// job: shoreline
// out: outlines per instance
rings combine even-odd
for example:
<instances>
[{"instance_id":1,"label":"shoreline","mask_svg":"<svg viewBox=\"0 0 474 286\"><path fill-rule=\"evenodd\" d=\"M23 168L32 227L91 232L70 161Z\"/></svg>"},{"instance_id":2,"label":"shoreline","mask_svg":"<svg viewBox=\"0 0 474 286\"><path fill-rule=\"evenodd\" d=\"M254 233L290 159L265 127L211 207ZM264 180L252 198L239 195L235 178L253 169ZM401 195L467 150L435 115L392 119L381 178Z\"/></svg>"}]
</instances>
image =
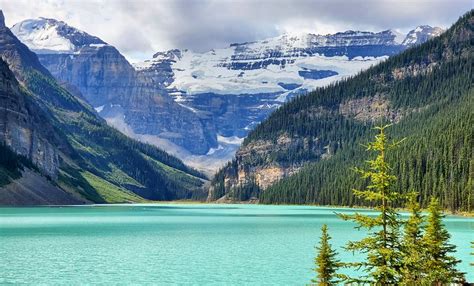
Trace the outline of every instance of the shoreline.
<instances>
[{"instance_id":1,"label":"shoreline","mask_svg":"<svg viewBox=\"0 0 474 286\"><path fill-rule=\"evenodd\" d=\"M136 202L113 203L103 204L93 204L71 205L18 205L14 206L4 205L0 205L0 209L5 208L29 208L52 207L50 208L59 207L57 208L66 207L98 206L116 206L139 205L156 205L160 204L169 205L176 205L180 204L185 205L233 205L231 204L240 205L251 205L274 206L297 206L318 207L338 209L355 209L371 211L375 211L375 209L370 207L364 206L357 206L329 205L307 204L261 204L253 202L246 202L248 201L240 202L213 202L190 200L174 200L172 201L149 201L136 203ZM467 218L474 218L474 212L455 212L444 210L443 212L445 215L462 217ZM408 212L407 208L397 208L397 211ZM426 212L426 208L422 208L422 212Z\"/></svg>"}]
</instances>

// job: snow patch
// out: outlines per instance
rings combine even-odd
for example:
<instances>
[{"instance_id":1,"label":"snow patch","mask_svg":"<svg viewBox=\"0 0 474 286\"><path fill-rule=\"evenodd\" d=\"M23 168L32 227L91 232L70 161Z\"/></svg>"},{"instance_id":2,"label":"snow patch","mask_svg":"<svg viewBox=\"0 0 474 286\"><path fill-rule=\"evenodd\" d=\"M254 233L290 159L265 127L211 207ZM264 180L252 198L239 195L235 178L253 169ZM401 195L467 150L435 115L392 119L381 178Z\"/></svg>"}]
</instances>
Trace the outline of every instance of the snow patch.
<instances>
[{"instance_id":1,"label":"snow patch","mask_svg":"<svg viewBox=\"0 0 474 286\"><path fill-rule=\"evenodd\" d=\"M38 53L50 52L61 53L69 53L75 51L75 46L67 39L59 35L57 30L57 26L50 23L44 18L26 20L13 26L11 30L20 40L32 50Z\"/></svg>"},{"instance_id":2,"label":"snow patch","mask_svg":"<svg viewBox=\"0 0 474 286\"><path fill-rule=\"evenodd\" d=\"M105 105L100 106L93 109L95 109L97 113L99 113L104 109Z\"/></svg>"},{"instance_id":3,"label":"snow patch","mask_svg":"<svg viewBox=\"0 0 474 286\"><path fill-rule=\"evenodd\" d=\"M235 136L226 137L219 135L217 135L217 141L220 143L236 145L240 145L243 142L244 138L242 138Z\"/></svg>"},{"instance_id":4,"label":"snow patch","mask_svg":"<svg viewBox=\"0 0 474 286\"><path fill-rule=\"evenodd\" d=\"M90 47L96 48L100 48L108 45L106 44L89 44Z\"/></svg>"},{"instance_id":5,"label":"snow patch","mask_svg":"<svg viewBox=\"0 0 474 286\"><path fill-rule=\"evenodd\" d=\"M210 148L210 149L206 155L212 155L217 151L222 150L225 148L221 145L217 145L219 146L216 148Z\"/></svg>"},{"instance_id":6,"label":"snow patch","mask_svg":"<svg viewBox=\"0 0 474 286\"><path fill-rule=\"evenodd\" d=\"M171 90L180 90L189 95L204 93L229 94L236 94L282 93L287 92L279 83L293 83L301 85L301 88L310 90L319 85L319 79L304 79L298 73L304 69L329 70L337 72L340 76L333 76L332 81L341 77L354 74L373 65L387 57L359 57L352 59L342 56L327 57L323 56L301 57L289 57L271 58L275 60L285 60L292 63L286 64L285 68L275 64L271 64L264 68L246 70L242 74L242 70L232 69L223 66L222 63L230 63L233 53L232 49L220 49L202 54L198 54L188 51L183 53L181 58L171 63L174 74L174 81L167 87ZM242 60L238 63L251 62L253 60ZM139 66L152 66L151 62ZM179 100L179 96L174 99Z\"/></svg>"}]
</instances>

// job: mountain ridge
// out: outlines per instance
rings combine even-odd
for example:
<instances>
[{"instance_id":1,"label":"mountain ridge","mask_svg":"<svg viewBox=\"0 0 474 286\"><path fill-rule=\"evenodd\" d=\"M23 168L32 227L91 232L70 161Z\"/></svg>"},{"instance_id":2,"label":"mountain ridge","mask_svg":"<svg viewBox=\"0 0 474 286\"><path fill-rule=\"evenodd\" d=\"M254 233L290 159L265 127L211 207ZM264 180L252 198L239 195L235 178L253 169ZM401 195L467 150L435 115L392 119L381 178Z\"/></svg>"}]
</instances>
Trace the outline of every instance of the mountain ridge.
<instances>
[{"instance_id":1,"label":"mountain ridge","mask_svg":"<svg viewBox=\"0 0 474 286\"><path fill-rule=\"evenodd\" d=\"M153 54L153 59L147 62L133 64L136 74L132 70L132 65L112 46L90 48L89 46L62 53L38 49L40 61L59 79L77 87L107 122L129 136L161 147L182 159L187 163L211 174L233 157L241 141L255 126L283 103L291 98L354 74L398 53L407 47L401 44L400 35L393 31L386 30L378 33L371 32L349 31L328 35L305 34L301 35L284 35L250 43L231 44L228 48L216 49L202 53L176 49ZM42 37L34 36L37 30L40 36L45 20L39 19L35 29L31 29L33 20L26 20L14 25L14 32L25 40ZM111 49L107 56L100 55L100 50ZM96 74L104 75L104 79L96 78ZM116 67L112 71L108 66Z\"/></svg>"}]
</instances>

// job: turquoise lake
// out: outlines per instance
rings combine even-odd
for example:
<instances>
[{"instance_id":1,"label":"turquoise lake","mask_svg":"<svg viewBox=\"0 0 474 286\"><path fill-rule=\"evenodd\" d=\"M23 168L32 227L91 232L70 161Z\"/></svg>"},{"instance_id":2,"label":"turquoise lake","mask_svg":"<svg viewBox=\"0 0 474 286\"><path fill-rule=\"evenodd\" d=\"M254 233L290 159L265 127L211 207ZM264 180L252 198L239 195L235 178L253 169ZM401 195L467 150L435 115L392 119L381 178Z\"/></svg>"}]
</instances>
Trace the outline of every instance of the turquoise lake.
<instances>
[{"instance_id":1,"label":"turquoise lake","mask_svg":"<svg viewBox=\"0 0 474 286\"><path fill-rule=\"evenodd\" d=\"M339 258L344 261L355 261L360 257L342 251L340 247L348 241L360 238L364 233L353 229L353 224L339 219L333 212L353 212L349 209L342 209L302 206L155 204L151 205L124 205L20 208L0 208L0 284L109 284L160 285L181 284L206 285L307 285L313 276L314 245L318 242L322 223L328 224L333 244L339 252ZM474 281L474 268L469 266L469 262L474 262L470 256L470 241L474 240L474 219L450 216L444 221L452 236L451 242L458 246L457 258L464 260L459 268L468 274L468 280Z\"/></svg>"}]
</instances>

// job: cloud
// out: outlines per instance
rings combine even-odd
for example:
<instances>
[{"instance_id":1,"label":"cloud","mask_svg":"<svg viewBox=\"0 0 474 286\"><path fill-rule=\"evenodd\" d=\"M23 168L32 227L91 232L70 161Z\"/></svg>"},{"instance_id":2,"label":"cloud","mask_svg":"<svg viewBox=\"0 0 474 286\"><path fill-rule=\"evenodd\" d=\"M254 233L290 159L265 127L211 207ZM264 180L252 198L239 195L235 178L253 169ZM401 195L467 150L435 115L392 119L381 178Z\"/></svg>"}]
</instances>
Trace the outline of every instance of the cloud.
<instances>
[{"instance_id":1,"label":"cloud","mask_svg":"<svg viewBox=\"0 0 474 286\"><path fill-rule=\"evenodd\" d=\"M231 43L257 40L287 32L310 32L324 34L351 29L377 31L392 28L405 32L421 24L444 27L449 27L460 16L472 8L472 0L243 0L56 0L0 0L0 6L4 11L8 25L30 18L43 17L56 18L96 36L115 46L130 59L141 59L150 57L154 52L176 48L187 48L197 51L202 51L227 46Z\"/></svg>"}]
</instances>

